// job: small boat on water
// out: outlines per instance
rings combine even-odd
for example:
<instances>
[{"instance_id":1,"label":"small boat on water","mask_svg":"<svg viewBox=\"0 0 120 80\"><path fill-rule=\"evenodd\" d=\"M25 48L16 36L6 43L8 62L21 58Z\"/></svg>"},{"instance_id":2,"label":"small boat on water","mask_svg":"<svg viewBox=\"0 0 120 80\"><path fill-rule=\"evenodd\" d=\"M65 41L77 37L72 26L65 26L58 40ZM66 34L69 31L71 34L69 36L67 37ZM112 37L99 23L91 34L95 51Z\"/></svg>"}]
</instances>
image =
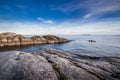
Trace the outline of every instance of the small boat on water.
<instances>
[{"instance_id":1,"label":"small boat on water","mask_svg":"<svg viewBox=\"0 0 120 80\"><path fill-rule=\"evenodd\" d=\"M88 42L97 42L94 40L88 40Z\"/></svg>"}]
</instances>

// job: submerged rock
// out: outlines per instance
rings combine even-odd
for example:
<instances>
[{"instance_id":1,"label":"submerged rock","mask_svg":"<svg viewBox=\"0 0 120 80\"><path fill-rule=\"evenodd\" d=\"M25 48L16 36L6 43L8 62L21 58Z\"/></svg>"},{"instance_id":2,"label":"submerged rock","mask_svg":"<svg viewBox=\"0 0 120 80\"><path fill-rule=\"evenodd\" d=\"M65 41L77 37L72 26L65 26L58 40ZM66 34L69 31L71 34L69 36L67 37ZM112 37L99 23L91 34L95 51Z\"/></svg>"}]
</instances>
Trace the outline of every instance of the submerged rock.
<instances>
[{"instance_id":1,"label":"submerged rock","mask_svg":"<svg viewBox=\"0 0 120 80\"><path fill-rule=\"evenodd\" d=\"M20 52L16 51L6 52L1 52L0 55L0 80L119 80L120 78L120 58L118 57L95 57L83 56L69 53L64 51L53 49L45 49L41 50L38 50L31 53Z\"/></svg>"},{"instance_id":2,"label":"submerged rock","mask_svg":"<svg viewBox=\"0 0 120 80\"><path fill-rule=\"evenodd\" d=\"M8 32L4 33L1 33L0 36L0 47L9 46L23 45L34 44L40 44L55 43L61 43L69 41L70 40L68 40L64 38L57 37L52 35L40 36L34 36L30 38L22 36L22 35L14 33Z\"/></svg>"}]
</instances>

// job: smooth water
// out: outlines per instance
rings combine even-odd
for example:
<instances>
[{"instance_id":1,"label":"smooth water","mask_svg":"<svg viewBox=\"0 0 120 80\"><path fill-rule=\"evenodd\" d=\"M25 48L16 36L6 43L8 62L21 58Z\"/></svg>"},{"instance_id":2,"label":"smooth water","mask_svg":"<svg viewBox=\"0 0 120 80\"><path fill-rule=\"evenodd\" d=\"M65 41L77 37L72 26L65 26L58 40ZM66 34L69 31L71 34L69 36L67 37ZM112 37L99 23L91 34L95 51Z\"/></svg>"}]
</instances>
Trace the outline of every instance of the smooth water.
<instances>
[{"instance_id":1,"label":"smooth water","mask_svg":"<svg viewBox=\"0 0 120 80\"><path fill-rule=\"evenodd\" d=\"M20 47L19 45L19 47L15 47L11 48L11 47L0 48L0 51L8 51L15 50L29 52L36 51L34 50L45 48L53 48L62 50L67 51L74 54L74 53L77 54L91 56L109 56L120 57L120 36L62 36L60 37L64 37L68 39L73 40L71 41L66 43L56 44L52 44L36 45L32 45ZM88 42L88 40L94 40L97 42Z\"/></svg>"}]
</instances>

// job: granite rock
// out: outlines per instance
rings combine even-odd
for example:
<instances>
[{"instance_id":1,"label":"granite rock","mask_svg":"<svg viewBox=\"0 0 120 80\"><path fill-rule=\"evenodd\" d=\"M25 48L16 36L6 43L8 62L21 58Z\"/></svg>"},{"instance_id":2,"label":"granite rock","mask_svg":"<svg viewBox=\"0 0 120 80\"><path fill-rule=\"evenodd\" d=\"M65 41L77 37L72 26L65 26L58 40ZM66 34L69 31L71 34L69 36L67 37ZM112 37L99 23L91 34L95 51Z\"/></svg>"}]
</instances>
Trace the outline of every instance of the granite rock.
<instances>
[{"instance_id":1,"label":"granite rock","mask_svg":"<svg viewBox=\"0 0 120 80\"><path fill-rule=\"evenodd\" d=\"M43 50L38 50L31 53L20 52L18 51L0 52L0 80L120 80L120 58L118 57L96 57L84 56L76 54L71 54L67 52L59 50L53 49L41 49Z\"/></svg>"}]
</instances>

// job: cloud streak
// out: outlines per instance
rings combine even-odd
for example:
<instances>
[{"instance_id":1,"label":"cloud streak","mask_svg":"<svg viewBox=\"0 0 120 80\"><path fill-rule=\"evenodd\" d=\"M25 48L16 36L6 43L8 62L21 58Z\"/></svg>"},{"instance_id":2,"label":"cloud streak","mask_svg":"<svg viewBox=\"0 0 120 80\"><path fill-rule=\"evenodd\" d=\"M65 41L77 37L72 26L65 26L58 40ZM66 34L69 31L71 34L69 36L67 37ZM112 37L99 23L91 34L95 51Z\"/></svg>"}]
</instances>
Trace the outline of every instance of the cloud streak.
<instances>
[{"instance_id":1,"label":"cloud streak","mask_svg":"<svg viewBox=\"0 0 120 80\"><path fill-rule=\"evenodd\" d=\"M101 16L105 14L115 12L120 11L120 0L86 0L81 2L81 0L74 0L74 1L67 3L66 3L62 5L56 6L51 9L56 10L57 10L67 13L72 12L77 10L81 11L79 10L83 9L87 12L86 13L83 17L83 19L87 19L93 17Z\"/></svg>"},{"instance_id":2,"label":"cloud streak","mask_svg":"<svg viewBox=\"0 0 120 80\"><path fill-rule=\"evenodd\" d=\"M38 20L45 23L52 24L54 22L51 20L47 20L43 18L39 17L36 19Z\"/></svg>"},{"instance_id":3,"label":"cloud streak","mask_svg":"<svg viewBox=\"0 0 120 80\"><path fill-rule=\"evenodd\" d=\"M92 0L90 1L91 0L87 1L83 4L83 8L84 6L88 11L88 12L84 17L84 19L86 19L91 17L105 14L114 12L119 11L120 11L120 0L113 0L115 1L111 0L99 0L101 1L96 0Z\"/></svg>"},{"instance_id":4,"label":"cloud streak","mask_svg":"<svg viewBox=\"0 0 120 80\"><path fill-rule=\"evenodd\" d=\"M13 11L12 7L8 5L3 5L5 6L0 5L0 8L11 11Z\"/></svg>"},{"instance_id":5,"label":"cloud streak","mask_svg":"<svg viewBox=\"0 0 120 80\"><path fill-rule=\"evenodd\" d=\"M29 7L28 6L20 4L17 4L16 7L20 9L24 9Z\"/></svg>"}]
</instances>

